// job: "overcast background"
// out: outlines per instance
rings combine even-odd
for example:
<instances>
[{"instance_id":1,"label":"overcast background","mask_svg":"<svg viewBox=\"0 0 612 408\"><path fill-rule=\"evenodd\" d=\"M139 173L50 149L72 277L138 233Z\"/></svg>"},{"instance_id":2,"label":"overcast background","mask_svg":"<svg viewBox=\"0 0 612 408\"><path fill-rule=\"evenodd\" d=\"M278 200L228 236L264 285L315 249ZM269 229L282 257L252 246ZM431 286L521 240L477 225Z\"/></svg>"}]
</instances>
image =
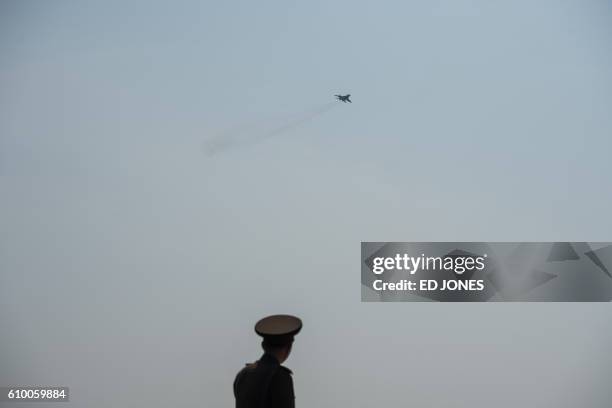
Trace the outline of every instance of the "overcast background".
<instances>
[{"instance_id":1,"label":"overcast background","mask_svg":"<svg viewBox=\"0 0 612 408\"><path fill-rule=\"evenodd\" d=\"M610 304L498 304L360 303L360 241L565 241L611 241L612 169L612 5L606 1L388 1L90 2L0 1L0 385L68 385L73 407L231 407L233 375L246 363L260 357L259 341L252 329L257 319L270 313L293 313L303 318L304 328L286 365L293 369L297 408L356 407L610 407L612 365ZM211 156L206 151L207 140L225 135L254 138L330 101L337 92L352 93L353 104L340 104L311 120L258 141Z\"/></svg>"}]
</instances>

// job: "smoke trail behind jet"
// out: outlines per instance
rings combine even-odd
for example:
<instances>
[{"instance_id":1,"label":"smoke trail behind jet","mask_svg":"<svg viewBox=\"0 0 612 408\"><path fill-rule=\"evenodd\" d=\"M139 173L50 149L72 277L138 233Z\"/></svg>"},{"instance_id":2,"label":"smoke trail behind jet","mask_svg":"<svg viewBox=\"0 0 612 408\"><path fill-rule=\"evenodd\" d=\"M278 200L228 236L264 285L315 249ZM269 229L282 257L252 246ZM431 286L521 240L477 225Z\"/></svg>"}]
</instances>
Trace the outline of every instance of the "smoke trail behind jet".
<instances>
[{"instance_id":1,"label":"smoke trail behind jet","mask_svg":"<svg viewBox=\"0 0 612 408\"><path fill-rule=\"evenodd\" d=\"M271 138L288 132L312 120L337 106L337 102L330 102L323 105L312 108L296 116L293 113L289 118L285 118L280 125L257 129L239 127L236 131L225 132L205 142L205 150L208 155L211 156L240 147L257 144Z\"/></svg>"}]
</instances>

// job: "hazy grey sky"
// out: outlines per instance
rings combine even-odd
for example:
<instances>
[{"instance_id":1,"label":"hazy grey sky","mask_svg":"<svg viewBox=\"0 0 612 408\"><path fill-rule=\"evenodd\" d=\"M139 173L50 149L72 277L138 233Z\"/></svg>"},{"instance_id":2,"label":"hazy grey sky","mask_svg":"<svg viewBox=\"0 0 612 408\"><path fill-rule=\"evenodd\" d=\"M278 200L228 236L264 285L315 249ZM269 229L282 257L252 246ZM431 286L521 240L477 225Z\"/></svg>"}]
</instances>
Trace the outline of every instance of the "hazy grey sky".
<instances>
[{"instance_id":1,"label":"hazy grey sky","mask_svg":"<svg viewBox=\"0 0 612 408\"><path fill-rule=\"evenodd\" d=\"M256 319L270 313L296 313L305 325L287 365L293 369L298 407L609 407L612 327L608 304L360 304L360 241L611 240L612 170L612 7L608 1L570 1L383 1L133 2L3 1L0 11L0 385L51 384L71 386L72 407L233 406L231 383L238 368L259 356L259 342L252 330ZM206 141L237 127L245 135L282 126L287 119L330 101L337 92L352 93L353 104L340 105L306 123L259 142L210 157L203 151Z\"/></svg>"}]
</instances>

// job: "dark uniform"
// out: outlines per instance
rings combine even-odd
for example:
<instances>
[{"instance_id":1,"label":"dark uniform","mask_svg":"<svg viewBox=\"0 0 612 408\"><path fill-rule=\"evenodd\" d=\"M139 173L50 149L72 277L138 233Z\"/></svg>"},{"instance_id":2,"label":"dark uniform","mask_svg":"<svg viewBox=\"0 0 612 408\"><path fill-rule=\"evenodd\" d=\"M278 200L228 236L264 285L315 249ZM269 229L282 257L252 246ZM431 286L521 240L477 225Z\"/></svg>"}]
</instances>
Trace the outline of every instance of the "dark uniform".
<instances>
[{"instance_id":1,"label":"dark uniform","mask_svg":"<svg viewBox=\"0 0 612 408\"><path fill-rule=\"evenodd\" d=\"M295 408L295 400L291 370L281 365L275 356L265 352L262 357L254 363L248 364L237 374L233 386L234 394L236 401L236 408ZM299 318L286 315L275 315L260 320L255 327L255 331L264 338L264 343L279 345L290 345L293 341L293 337L301 330L302 324Z\"/></svg>"}]
</instances>

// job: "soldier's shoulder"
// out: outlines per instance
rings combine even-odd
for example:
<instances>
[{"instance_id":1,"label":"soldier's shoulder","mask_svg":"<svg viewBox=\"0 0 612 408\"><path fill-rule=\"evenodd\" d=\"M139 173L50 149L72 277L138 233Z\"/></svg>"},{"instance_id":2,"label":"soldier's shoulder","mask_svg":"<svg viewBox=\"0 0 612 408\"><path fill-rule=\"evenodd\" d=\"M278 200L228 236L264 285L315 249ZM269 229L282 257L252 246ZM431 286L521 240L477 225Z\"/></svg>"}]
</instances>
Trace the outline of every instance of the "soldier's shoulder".
<instances>
[{"instance_id":1,"label":"soldier's shoulder","mask_svg":"<svg viewBox=\"0 0 612 408\"><path fill-rule=\"evenodd\" d=\"M242 367L238 373L238 375L242 374L242 373L254 370L257 366L257 362L252 362L254 363L247 363Z\"/></svg>"},{"instance_id":2,"label":"soldier's shoulder","mask_svg":"<svg viewBox=\"0 0 612 408\"><path fill-rule=\"evenodd\" d=\"M254 371L257 366L257 362L253 362L255 363L246 363L245 366L240 369L236 375L236 381L243 377L248 373Z\"/></svg>"},{"instance_id":3,"label":"soldier's shoulder","mask_svg":"<svg viewBox=\"0 0 612 408\"><path fill-rule=\"evenodd\" d=\"M283 373L290 375L294 374L293 373L290 369L286 367L281 365L279 368L280 368L280 372Z\"/></svg>"},{"instance_id":4,"label":"soldier's shoulder","mask_svg":"<svg viewBox=\"0 0 612 408\"><path fill-rule=\"evenodd\" d=\"M294 398L292 371L284 366L279 366L274 375L271 381L270 386L270 393L278 398L285 401Z\"/></svg>"}]
</instances>

